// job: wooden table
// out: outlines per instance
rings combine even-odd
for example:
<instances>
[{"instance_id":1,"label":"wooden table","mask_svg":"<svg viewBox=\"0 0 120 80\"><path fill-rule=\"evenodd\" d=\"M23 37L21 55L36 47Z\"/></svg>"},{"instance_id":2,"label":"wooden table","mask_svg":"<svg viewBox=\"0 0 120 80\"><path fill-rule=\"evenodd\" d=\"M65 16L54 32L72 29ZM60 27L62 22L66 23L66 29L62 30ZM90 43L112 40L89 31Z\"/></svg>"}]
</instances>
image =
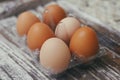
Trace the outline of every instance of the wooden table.
<instances>
[{"instance_id":1,"label":"wooden table","mask_svg":"<svg viewBox=\"0 0 120 80\"><path fill-rule=\"evenodd\" d=\"M73 6L73 5L66 3L68 2L62 1L58 1L57 3L61 6L69 13L73 15L77 18L82 22L87 25L91 26L97 33L99 39L100 45L103 51L101 56L96 59L89 64L87 65L79 65L67 70L62 74L58 76L50 76L44 72L38 60L38 53L36 52L31 52L26 45L25 39L27 38L25 37L21 37L17 35L16 29L16 25L17 17L13 15L16 15L21 12L27 9L27 8L22 9L16 12L10 12L10 14L6 16L6 15L2 17L8 17L5 19L2 18L1 22L0 20L0 80L120 80L120 32L116 30L113 29L107 25L81 11ZM33 10L37 13L40 12L40 5L38 10L38 7L36 11L36 9ZM46 4L45 2L42 6ZM39 16L41 15L40 13Z\"/></svg>"}]
</instances>

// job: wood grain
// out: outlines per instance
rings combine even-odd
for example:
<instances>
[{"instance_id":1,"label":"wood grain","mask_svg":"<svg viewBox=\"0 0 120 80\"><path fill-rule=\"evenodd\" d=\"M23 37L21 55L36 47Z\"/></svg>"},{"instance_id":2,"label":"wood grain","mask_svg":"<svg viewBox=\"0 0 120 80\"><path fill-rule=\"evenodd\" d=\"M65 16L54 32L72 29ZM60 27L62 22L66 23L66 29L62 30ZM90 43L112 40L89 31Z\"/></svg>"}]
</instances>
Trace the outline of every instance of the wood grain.
<instances>
[{"instance_id":1,"label":"wood grain","mask_svg":"<svg viewBox=\"0 0 120 80\"><path fill-rule=\"evenodd\" d=\"M38 58L36 54L33 54L31 55L32 52L30 52L26 45L23 44L26 43L24 42L19 42L23 39L22 38L18 36L15 30L16 18L17 17L10 17L10 18L0 21L0 26L1 24L0 31L0 40L1 38L0 45L0 65L0 69L4 71L0 73L3 75L4 75L8 76L4 79L7 80L7 77L11 79L11 78L15 77L14 80L20 79L20 78L24 80L35 79L33 80L46 79L50 79L67 80L73 80L77 79L90 80L111 80L109 79L117 80L119 80L115 78L119 78L120 74L120 64L118 55L115 54L117 53L113 53L112 50L109 49L104 45L109 42L107 42L104 44L101 45L105 48L106 52L106 55L102 56L103 57L98 58L90 65L86 66L80 65L66 71L66 72L59 76L55 77L50 76L45 74L41 69L42 69L37 59ZM105 38L99 36L98 34L99 39L108 40L105 36ZM26 74L27 77L28 75L27 79L23 77L25 76L20 73L22 73ZM4 78L3 76L1 79ZM102 41L100 42L102 43ZM13 65L14 63L14 67ZM111 75L113 76L110 76Z\"/></svg>"},{"instance_id":2,"label":"wood grain","mask_svg":"<svg viewBox=\"0 0 120 80\"><path fill-rule=\"evenodd\" d=\"M18 5L17 5L11 9L6 12L2 14L0 14L0 19L6 18L12 16L16 15L16 16L20 13L26 11L26 10L35 9L36 7L41 5L42 6L46 3L51 1L55 1L53 0L36 0L34 1L29 1L29 2Z\"/></svg>"},{"instance_id":3,"label":"wood grain","mask_svg":"<svg viewBox=\"0 0 120 80\"><path fill-rule=\"evenodd\" d=\"M117 32L111 29L107 28L104 23L98 22L100 21L93 18L92 18L86 14L80 11L70 7L72 5L67 4L66 2L58 1L57 3L64 7L68 13L71 13L85 24L90 25L97 33L99 39L100 45L105 51L103 55L92 61L88 64L79 65L70 69L69 69L62 74L55 76L50 76L50 75L45 73L43 69L38 60L38 52L34 52L30 51L25 42L26 38L24 35L24 37L20 37L17 35L16 28L16 23L17 19L16 16L13 16L6 19L0 21L0 80L120 80L120 55L119 57L120 51L120 46L119 42L120 39L118 31ZM86 20L86 24L85 22Z\"/></svg>"}]
</instances>

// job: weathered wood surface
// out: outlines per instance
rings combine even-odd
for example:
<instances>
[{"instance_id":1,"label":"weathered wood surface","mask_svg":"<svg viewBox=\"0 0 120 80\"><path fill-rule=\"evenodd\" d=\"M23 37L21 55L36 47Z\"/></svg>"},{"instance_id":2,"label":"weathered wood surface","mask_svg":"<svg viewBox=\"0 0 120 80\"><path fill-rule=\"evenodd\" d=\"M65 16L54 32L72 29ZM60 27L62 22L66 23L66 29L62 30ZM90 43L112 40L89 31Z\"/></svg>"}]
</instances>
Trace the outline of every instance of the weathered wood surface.
<instances>
[{"instance_id":1,"label":"weathered wood surface","mask_svg":"<svg viewBox=\"0 0 120 80\"><path fill-rule=\"evenodd\" d=\"M70 13L76 17L84 23L88 25L89 25L96 30L100 43L100 44L105 51L105 55L102 56L96 59L89 65L79 65L64 72L65 73L61 75L56 77L54 76L50 76L44 72L43 73L43 69L40 64L38 60L38 55L37 51L35 52L31 52L26 45L25 38L26 37L19 37L16 32L16 22L17 18L14 16L0 21L0 80L54 80L52 79L57 80L120 80L120 37L119 31L115 31L110 28L106 28L108 27L103 23L99 22L99 20L97 20L80 11L76 10L76 8L69 6L72 6L63 1L58 1L58 5L59 4L64 7L65 10L69 13ZM32 54L35 53L37 54Z\"/></svg>"},{"instance_id":2,"label":"weathered wood surface","mask_svg":"<svg viewBox=\"0 0 120 80\"><path fill-rule=\"evenodd\" d=\"M32 0L34 1L30 1L26 3L23 3L22 5L22 3L13 7L13 8L8 10L5 12L1 14L0 15L0 19L1 19L12 16L17 15L22 12L30 9L35 9L36 7L41 5L42 6L46 3L51 1L55 1L53 0L34 0L36 1ZM16 4L16 3L15 2L15 4ZM9 4L8 3L8 5L9 5Z\"/></svg>"}]
</instances>

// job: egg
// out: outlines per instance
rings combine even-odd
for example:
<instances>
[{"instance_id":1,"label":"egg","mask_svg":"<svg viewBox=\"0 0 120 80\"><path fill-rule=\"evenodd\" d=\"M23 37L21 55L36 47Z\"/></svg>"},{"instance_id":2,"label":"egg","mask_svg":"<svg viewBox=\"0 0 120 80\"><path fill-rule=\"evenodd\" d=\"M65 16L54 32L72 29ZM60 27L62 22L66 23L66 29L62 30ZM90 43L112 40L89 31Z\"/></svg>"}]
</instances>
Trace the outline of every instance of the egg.
<instances>
[{"instance_id":1,"label":"egg","mask_svg":"<svg viewBox=\"0 0 120 80\"><path fill-rule=\"evenodd\" d=\"M31 50L34 50L38 48L39 50L46 39L47 40L49 38L54 37L54 35L53 31L49 28L49 26L43 23L35 23L30 29L28 32L27 38L27 42L28 46Z\"/></svg>"},{"instance_id":2,"label":"egg","mask_svg":"<svg viewBox=\"0 0 120 80\"><path fill-rule=\"evenodd\" d=\"M57 26L55 30L55 35L59 38L66 42L68 45L69 43L69 39L70 41L71 37L75 31L79 28L80 28L80 23L76 18L72 17L69 17L62 19Z\"/></svg>"},{"instance_id":3,"label":"egg","mask_svg":"<svg viewBox=\"0 0 120 80\"><path fill-rule=\"evenodd\" d=\"M67 69L68 66L70 62L71 56L70 51L68 47L64 42L65 41L60 40L62 39L56 38L49 38L51 39L46 40L42 46L41 48L40 55L40 61L41 65L45 68L50 72L54 74L57 74L62 72Z\"/></svg>"},{"instance_id":4,"label":"egg","mask_svg":"<svg viewBox=\"0 0 120 80\"><path fill-rule=\"evenodd\" d=\"M99 44L97 36L94 30L91 28L87 26L85 26L80 28L76 31L75 32L72 37L70 41L70 49L72 52L74 54L78 57L85 60L90 59L88 58L92 57L97 54L97 53L99 49Z\"/></svg>"},{"instance_id":5,"label":"egg","mask_svg":"<svg viewBox=\"0 0 120 80\"><path fill-rule=\"evenodd\" d=\"M20 36L22 36L28 33L28 31L32 25L36 23L36 22L40 22L39 18L38 18L31 12L27 11L22 13L18 16L17 23L17 31Z\"/></svg>"},{"instance_id":6,"label":"egg","mask_svg":"<svg viewBox=\"0 0 120 80\"><path fill-rule=\"evenodd\" d=\"M64 9L62 9L59 5L55 4L51 4L53 5L50 5L46 7L45 8L44 12L43 13L43 22L50 26L53 30L54 30L56 26L59 22L60 20L66 17L66 13L65 13Z\"/></svg>"}]
</instances>

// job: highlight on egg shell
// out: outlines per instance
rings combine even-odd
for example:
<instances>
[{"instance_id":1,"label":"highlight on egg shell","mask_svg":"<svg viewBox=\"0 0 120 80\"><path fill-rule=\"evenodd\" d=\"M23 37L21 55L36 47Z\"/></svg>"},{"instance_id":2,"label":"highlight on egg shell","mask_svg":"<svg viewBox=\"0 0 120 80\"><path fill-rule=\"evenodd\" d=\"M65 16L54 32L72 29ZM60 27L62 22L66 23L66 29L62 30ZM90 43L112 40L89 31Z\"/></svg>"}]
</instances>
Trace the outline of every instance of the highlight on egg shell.
<instances>
[{"instance_id":1,"label":"highlight on egg shell","mask_svg":"<svg viewBox=\"0 0 120 80\"><path fill-rule=\"evenodd\" d=\"M51 4L51 5L46 6L44 11L43 14L43 22L50 26L52 30L55 30L56 25L58 24L60 20L66 17L66 14L63 8L62 9L59 5L55 4Z\"/></svg>"},{"instance_id":2,"label":"highlight on egg shell","mask_svg":"<svg viewBox=\"0 0 120 80\"><path fill-rule=\"evenodd\" d=\"M35 23L30 29L27 36L27 44L28 46L31 50L40 49L42 45L44 42L45 41L50 38L53 37L54 37L54 33L53 32L49 27L49 26L43 23Z\"/></svg>"},{"instance_id":3,"label":"highlight on egg shell","mask_svg":"<svg viewBox=\"0 0 120 80\"><path fill-rule=\"evenodd\" d=\"M99 44L97 36L94 30L91 28L87 26L85 26L80 28L76 31L75 32L72 37L70 41L70 47L69 45L71 52L72 50L73 55L74 54L81 59L84 58L82 59L86 60L96 55L99 50Z\"/></svg>"},{"instance_id":4,"label":"highlight on egg shell","mask_svg":"<svg viewBox=\"0 0 120 80\"><path fill-rule=\"evenodd\" d=\"M17 31L20 36L22 36L27 34L29 30L32 25L38 22L40 22L39 18L35 17L37 16L35 15L31 12L30 11L26 11L22 13L18 16L17 23Z\"/></svg>"},{"instance_id":5,"label":"highlight on egg shell","mask_svg":"<svg viewBox=\"0 0 120 80\"><path fill-rule=\"evenodd\" d=\"M70 51L68 47L64 42L65 41L60 40L62 39L56 38L51 38L47 40L46 40L43 44L40 51L40 57L39 55L41 65L47 70L49 70L47 71L53 74L58 74L64 71L68 68L70 62L71 56Z\"/></svg>"},{"instance_id":6,"label":"highlight on egg shell","mask_svg":"<svg viewBox=\"0 0 120 80\"><path fill-rule=\"evenodd\" d=\"M76 18L72 17L67 17L63 19L62 19L57 26L55 30L55 35L59 38L66 42L68 45L69 43L69 42L71 38L71 37L75 31L79 28L80 28L80 23Z\"/></svg>"}]
</instances>

